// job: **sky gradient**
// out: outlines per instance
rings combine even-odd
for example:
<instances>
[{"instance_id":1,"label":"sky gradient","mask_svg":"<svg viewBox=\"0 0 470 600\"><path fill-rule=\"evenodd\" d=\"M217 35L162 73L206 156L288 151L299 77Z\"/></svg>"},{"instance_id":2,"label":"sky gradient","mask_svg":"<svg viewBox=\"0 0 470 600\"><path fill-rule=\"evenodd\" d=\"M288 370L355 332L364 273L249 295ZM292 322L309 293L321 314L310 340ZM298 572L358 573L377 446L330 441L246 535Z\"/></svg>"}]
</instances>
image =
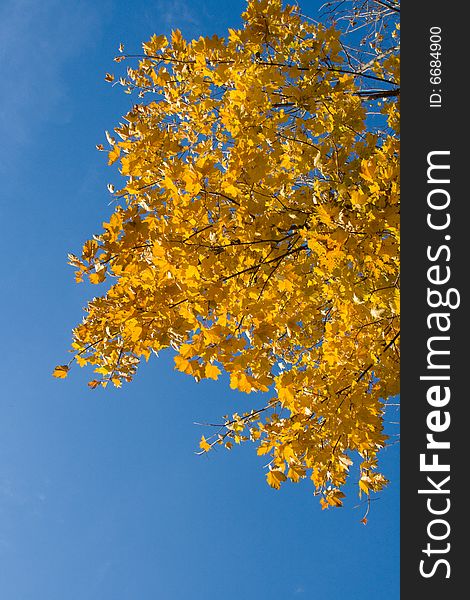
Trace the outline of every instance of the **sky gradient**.
<instances>
[{"instance_id":1,"label":"sky gradient","mask_svg":"<svg viewBox=\"0 0 470 600\"><path fill-rule=\"evenodd\" d=\"M167 33L178 26L187 37L218 33L239 24L244 2L206 0L195 4L185 0L134 1L6 0L0 6L0 64L2 92L0 120L3 142L0 148L1 254L4 258L0 302L2 340L0 426L0 596L8 600L196 600L219 596L227 600L287 600L291 598L333 600L396 600L399 596L399 446L394 443L382 453L382 469L393 483L374 500L366 527L360 522L365 510L352 489L343 509L322 511L308 480L273 490L265 484L265 457L257 457L254 445L197 456L198 440L207 431L193 422L211 421L228 412L240 412L263 401L228 389L227 380L195 382L174 370L170 352L142 366L134 382L123 389L87 389L88 373L75 368L65 382L52 379L53 366L67 362L71 328L81 320L84 302L98 291L87 284L76 285L66 257L96 232L112 212L107 184L120 181L96 147L135 101L104 81L105 73L119 70L112 60L121 41L130 52L155 33ZM396 435L398 416L392 407L387 417L389 431ZM315 17L320 2L300 2L304 12Z\"/></svg>"}]
</instances>

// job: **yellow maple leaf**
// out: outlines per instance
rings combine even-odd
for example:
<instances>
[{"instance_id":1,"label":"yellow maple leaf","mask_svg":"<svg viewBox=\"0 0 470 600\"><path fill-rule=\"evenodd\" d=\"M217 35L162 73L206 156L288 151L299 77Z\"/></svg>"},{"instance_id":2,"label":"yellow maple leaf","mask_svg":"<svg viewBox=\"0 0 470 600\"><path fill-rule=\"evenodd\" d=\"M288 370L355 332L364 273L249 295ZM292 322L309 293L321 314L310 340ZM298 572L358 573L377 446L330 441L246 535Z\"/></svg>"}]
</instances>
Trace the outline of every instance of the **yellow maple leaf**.
<instances>
[{"instance_id":1,"label":"yellow maple leaf","mask_svg":"<svg viewBox=\"0 0 470 600\"><path fill-rule=\"evenodd\" d=\"M267 482L270 486L276 489L280 489L282 482L286 481L286 476L282 471L273 469L268 472L266 476Z\"/></svg>"},{"instance_id":2,"label":"yellow maple leaf","mask_svg":"<svg viewBox=\"0 0 470 600\"><path fill-rule=\"evenodd\" d=\"M359 486L360 490L368 495L369 495L370 491L370 479L367 477L363 476L359 481Z\"/></svg>"},{"instance_id":3,"label":"yellow maple leaf","mask_svg":"<svg viewBox=\"0 0 470 600\"><path fill-rule=\"evenodd\" d=\"M248 377L243 373L232 373L230 377L230 387L233 389L237 389L243 392L247 393L251 393L253 391L253 387Z\"/></svg>"},{"instance_id":4,"label":"yellow maple leaf","mask_svg":"<svg viewBox=\"0 0 470 600\"><path fill-rule=\"evenodd\" d=\"M192 374L193 371L191 363L186 359L178 355L174 357L175 367L178 370L184 373L191 374Z\"/></svg>"},{"instance_id":5,"label":"yellow maple leaf","mask_svg":"<svg viewBox=\"0 0 470 600\"><path fill-rule=\"evenodd\" d=\"M215 365L211 364L206 364L205 369L205 376L208 378L212 379L217 380L221 372L219 368Z\"/></svg>"},{"instance_id":6,"label":"yellow maple leaf","mask_svg":"<svg viewBox=\"0 0 470 600\"><path fill-rule=\"evenodd\" d=\"M112 165L113 163L117 161L121 153L121 149L118 145L114 145L112 149L108 154L108 165Z\"/></svg>"},{"instance_id":7,"label":"yellow maple leaf","mask_svg":"<svg viewBox=\"0 0 470 600\"><path fill-rule=\"evenodd\" d=\"M69 366L67 365L58 365L60 366L56 366L53 372L53 376L57 378L66 378L68 374L69 370Z\"/></svg>"},{"instance_id":8,"label":"yellow maple leaf","mask_svg":"<svg viewBox=\"0 0 470 600\"><path fill-rule=\"evenodd\" d=\"M202 436L200 441L199 446L204 452L207 452L211 450L211 445L209 444L204 436Z\"/></svg>"},{"instance_id":9,"label":"yellow maple leaf","mask_svg":"<svg viewBox=\"0 0 470 600\"><path fill-rule=\"evenodd\" d=\"M106 276L106 269L103 268L95 272L94 272L89 275L89 279L90 283L95 284L95 285L101 283L105 280Z\"/></svg>"}]
</instances>

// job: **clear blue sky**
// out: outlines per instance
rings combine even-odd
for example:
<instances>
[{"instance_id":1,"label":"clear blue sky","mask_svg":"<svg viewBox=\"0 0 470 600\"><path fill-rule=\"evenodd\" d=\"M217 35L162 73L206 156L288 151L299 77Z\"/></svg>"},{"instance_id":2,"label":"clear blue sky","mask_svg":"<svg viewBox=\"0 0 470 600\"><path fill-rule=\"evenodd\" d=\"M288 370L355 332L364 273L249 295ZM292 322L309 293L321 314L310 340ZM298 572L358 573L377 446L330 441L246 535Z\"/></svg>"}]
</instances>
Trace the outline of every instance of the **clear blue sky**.
<instances>
[{"instance_id":1,"label":"clear blue sky","mask_svg":"<svg viewBox=\"0 0 470 600\"><path fill-rule=\"evenodd\" d=\"M134 0L3 0L0 7L0 172L2 280L0 302L2 350L0 420L0 598L8 600L193 600L219 597L228 600L285 600L297 598L332 600L396 600L399 596L399 447L395 444L384 452L381 465L393 484L374 502L367 527L359 523L365 507L354 508L358 500L353 492L342 509L322 511L308 481L274 490L266 486L262 460L251 445L202 457L194 453L203 430L192 422L210 420L251 405L253 398L232 392L221 382L194 383L188 376L174 372L170 354L143 366L134 383L124 389L88 390L86 373L75 368L66 382L50 377L55 364L67 362L71 328L81 319L83 304L97 289L73 284L73 269L66 264L66 252L76 252L111 213L106 183L117 180L94 145L104 141L104 129L111 130L132 101L120 88L104 83L104 73L118 68L112 61L120 41L133 50L152 34L180 27L186 36L219 33L239 22L244 1ZM319 2L302 2L304 13L315 15Z\"/></svg>"}]
</instances>

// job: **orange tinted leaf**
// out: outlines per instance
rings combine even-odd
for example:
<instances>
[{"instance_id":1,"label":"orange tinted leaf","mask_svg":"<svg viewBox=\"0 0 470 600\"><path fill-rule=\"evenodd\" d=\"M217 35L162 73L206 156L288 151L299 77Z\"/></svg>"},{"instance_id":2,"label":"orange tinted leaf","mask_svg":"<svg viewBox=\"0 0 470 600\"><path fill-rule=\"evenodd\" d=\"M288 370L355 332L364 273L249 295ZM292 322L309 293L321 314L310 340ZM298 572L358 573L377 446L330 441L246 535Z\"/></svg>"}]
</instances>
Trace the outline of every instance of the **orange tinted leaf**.
<instances>
[{"instance_id":1,"label":"orange tinted leaf","mask_svg":"<svg viewBox=\"0 0 470 600\"><path fill-rule=\"evenodd\" d=\"M68 374L69 370L69 366L65 365L58 365L60 366L56 366L53 372L53 376L57 378L66 378Z\"/></svg>"},{"instance_id":2,"label":"orange tinted leaf","mask_svg":"<svg viewBox=\"0 0 470 600\"><path fill-rule=\"evenodd\" d=\"M281 471L277 470L272 470L268 472L266 476L267 482L270 486L276 489L280 489L281 485L282 482L286 481L286 476Z\"/></svg>"}]
</instances>

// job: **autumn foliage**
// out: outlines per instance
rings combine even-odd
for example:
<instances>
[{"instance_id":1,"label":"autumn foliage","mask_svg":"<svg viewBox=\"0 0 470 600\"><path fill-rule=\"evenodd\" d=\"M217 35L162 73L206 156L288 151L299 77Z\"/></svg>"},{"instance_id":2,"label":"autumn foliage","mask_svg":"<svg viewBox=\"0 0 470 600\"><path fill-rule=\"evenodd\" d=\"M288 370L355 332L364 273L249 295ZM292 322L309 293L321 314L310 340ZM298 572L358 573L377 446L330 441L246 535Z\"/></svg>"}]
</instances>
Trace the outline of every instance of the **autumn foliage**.
<instances>
[{"instance_id":1,"label":"autumn foliage","mask_svg":"<svg viewBox=\"0 0 470 600\"><path fill-rule=\"evenodd\" d=\"M217 379L223 370L229 374L231 388L255 395L253 411L225 417L201 439L200 450L252 440L269 464L267 483L278 489L283 481L310 478L323 506L339 506L353 457L359 456L359 493L378 491L387 483L377 467L377 453L387 443L383 430L384 401L399 392L399 219L398 64L397 31L394 26L368 46L369 58L360 64L337 30L302 16L299 9L274 0L249 0L241 29L229 30L226 38L216 36L186 41L178 30L168 38L157 34L144 44L142 56L120 54L116 59L134 63L120 80L126 91L141 98L109 138L109 164L117 163L125 180L121 190L111 190L118 202L102 232L85 243L81 256L69 255L79 282L85 277L93 284L109 283L105 290L88 304L84 321L73 330L73 360L55 370L56 377L65 377L73 363L95 367L91 388L131 381L141 360L172 346L177 369L197 379Z\"/></svg>"}]
</instances>

